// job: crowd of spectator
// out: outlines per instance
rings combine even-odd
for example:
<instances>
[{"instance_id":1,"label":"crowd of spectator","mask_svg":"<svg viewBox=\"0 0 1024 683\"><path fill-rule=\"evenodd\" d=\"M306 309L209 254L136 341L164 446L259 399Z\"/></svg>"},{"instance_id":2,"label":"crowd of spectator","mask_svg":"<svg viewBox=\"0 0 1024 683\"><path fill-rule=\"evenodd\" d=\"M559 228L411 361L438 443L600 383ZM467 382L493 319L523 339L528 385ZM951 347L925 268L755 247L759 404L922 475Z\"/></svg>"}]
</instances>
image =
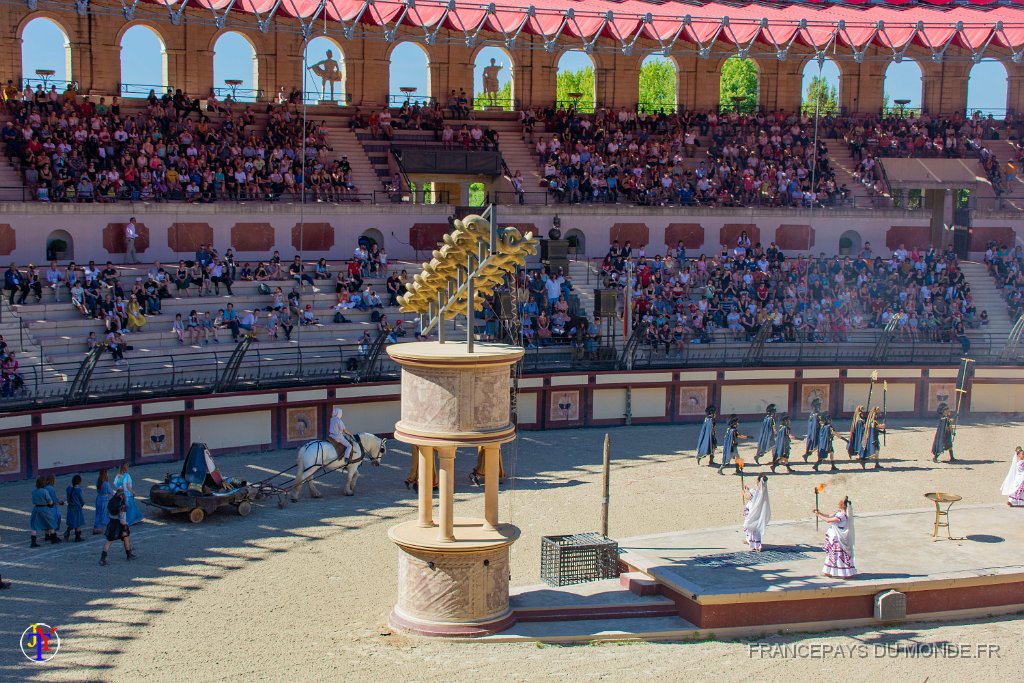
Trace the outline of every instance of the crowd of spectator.
<instances>
[{"instance_id":1,"label":"crowd of spectator","mask_svg":"<svg viewBox=\"0 0 1024 683\"><path fill-rule=\"evenodd\" d=\"M1017 245L1012 248L1005 244L998 244L992 242L987 245L985 256L985 261L998 286L1001 290L1006 300L1007 308L1011 322L1015 322L1024 312L1024 247Z\"/></svg>"},{"instance_id":2,"label":"crowd of spectator","mask_svg":"<svg viewBox=\"0 0 1024 683\"><path fill-rule=\"evenodd\" d=\"M557 201L612 203L621 201L643 205L741 206L805 206L834 204L847 198L848 189L837 181L826 144L820 138L815 151L813 118L803 115L780 112L752 114L683 111L675 114L602 109L586 116L571 109L525 110L521 115L524 139L532 140L536 122L543 121L549 136L539 135L534 144L545 188Z\"/></svg>"},{"instance_id":3,"label":"crowd of spectator","mask_svg":"<svg viewBox=\"0 0 1024 683\"><path fill-rule=\"evenodd\" d=\"M211 91L204 111L199 102L179 90L159 96L151 90L144 109L136 113L123 112L119 98L81 96L71 87L62 95L53 90L46 94L41 88L6 103L10 118L0 133L8 158L17 166L33 196L40 201L109 202L120 200L211 202L219 200L274 200L306 192L318 201L341 201L358 198L347 157L331 160L325 121L304 123L295 103L285 102L267 105L262 127L253 106L240 107L229 98L219 102Z\"/></svg>"},{"instance_id":4,"label":"crowd of spectator","mask_svg":"<svg viewBox=\"0 0 1024 683\"><path fill-rule=\"evenodd\" d=\"M642 247L613 243L602 265L605 286L623 290L629 280L628 265L632 270L633 325L645 331L649 343L669 354L682 353L688 344L707 344L722 340L751 341L765 325L771 325L766 341L819 343L848 341L856 330L882 329L897 315L897 340L968 343L965 329L982 325L988 314L977 312L954 252L900 247L887 258L875 255L869 243L855 256L786 257L774 242L766 250L743 233L731 248L719 256L690 259L681 243L664 255L648 256Z\"/></svg>"}]
</instances>

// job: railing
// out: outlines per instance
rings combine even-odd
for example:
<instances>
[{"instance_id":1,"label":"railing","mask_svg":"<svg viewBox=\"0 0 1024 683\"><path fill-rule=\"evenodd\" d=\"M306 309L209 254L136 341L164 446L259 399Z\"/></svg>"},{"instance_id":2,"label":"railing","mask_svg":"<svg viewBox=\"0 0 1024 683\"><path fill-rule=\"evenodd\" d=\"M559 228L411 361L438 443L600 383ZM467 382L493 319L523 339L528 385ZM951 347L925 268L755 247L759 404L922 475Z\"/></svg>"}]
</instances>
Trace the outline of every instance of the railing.
<instances>
[{"instance_id":1,"label":"railing","mask_svg":"<svg viewBox=\"0 0 1024 683\"><path fill-rule=\"evenodd\" d=\"M556 100L554 104L556 109L568 109L572 108L579 113L592 113L602 106L595 99L583 97L577 100L573 99L566 99Z\"/></svg>"},{"instance_id":2,"label":"railing","mask_svg":"<svg viewBox=\"0 0 1024 683\"><path fill-rule=\"evenodd\" d=\"M158 396L175 396L213 393L224 366L231 356L234 346L229 344L219 351L197 350L191 353L165 354L126 350L124 365L113 365L112 359L106 355L99 361L81 403L92 403L142 399ZM258 342L251 347L241 363L237 377L228 390L239 391L295 386L312 383L354 383L363 367L364 361L357 345L325 344L306 345L298 344L261 348ZM5 411L64 404L69 381L76 374L82 362L77 361L24 365L19 369L26 386L19 396L0 399L0 409ZM371 376L362 377L362 381L398 379L398 367L383 353ZM297 327L293 337L302 333Z\"/></svg>"},{"instance_id":3,"label":"railing","mask_svg":"<svg viewBox=\"0 0 1024 683\"><path fill-rule=\"evenodd\" d=\"M151 91L159 100L170 88L165 84L143 84L121 83L119 89L120 96L123 98L136 99L147 99Z\"/></svg>"},{"instance_id":4,"label":"railing","mask_svg":"<svg viewBox=\"0 0 1024 683\"><path fill-rule=\"evenodd\" d=\"M251 102L264 101L266 98L263 90L238 87L237 88L227 87L216 87L212 90L219 100L223 101L229 96L236 102Z\"/></svg>"},{"instance_id":5,"label":"railing","mask_svg":"<svg viewBox=\"0 0 1024 683\"><path fill-rule=\"evenodd\" d=\"M549 190L532 190L521 193L506 190L490 192L489 200L497 204L510 205L518 204L556 206L599 206L606 205L637 206L648 206L648 205L629 199L620 191L616 201L596 197L582 201L570 201L567 192L556 193ZM649 205L654 207L674 207L721 211L735 211L755 208L808 211L812 209L807 203L779 203L767 200L759 195L746 202L738 202L732 205L710 204L702 204L692 201L685 203L675 196L664 202L659 201ZM887 209L893 208L890 198L883 196L863 196L855 195L844 199L838 198L833 201L815 203L814 210Z\"/></svg>"},{"instance_id":6,"label":"railing","mask_svg":"<svg viewBox=\"0 0 1024 683\"><path fill-rule=\"evenodd\" d=\"M37 85L42 85L44 90L48 93L51 89L51 87L56 86L58 93L64 93L70 85L76 92L78 89L78 83L74 80L63 80L52 78L45 79L36 77L27 77L21 79L21 83L20 90L23 92L27 86L31 86L34 92Z\"/></svg>"},{"instance_id":7,"label":"railing","mask_svg":"<svg viewBox=\"0 0 1024 683\"><path fill-rule=\"evenodd\" d=\"M636 112L643 112L649 114L658 114L662 113L669 114L676 114L679 108L677 104L671 104L644 102L638 102L635 107Z\"/></svg>"},{"instance_id":8,"label":"railing","mask_svg":"<svg viewBox=\"0 0 1024 683\"><path fill-rule=\"evenodd\" d=\"M411 106L418 104L422 107L430 107L437 101L433 96L398 93L400 94L389 94L388 99L389 107L393 109L400 109L403 105L408 104Z\"/></svg>"},{"instance_id":9,"label":"railing","mask_svg":"<svg viewBox=\"0 0 1024 683\"><path fill-rule=\"evenodd\" d=\"M483 95L479 95L471 100L470 105L470 109L474 111L504 111L506 112L515 111L519 108L518 103L514 98L498 98L490 99Z\"/></svg>"},{"instance_id":10,"label":"railing","mask_svg":"<svg viewBox=\"0 0 1024 683\"><path fill-rule=\"evenodd\" d=\"M372 204L396 204L400 203L442 205L450 204L450 193L446 190L429 189L414 187L408 190L391 191L387 190L378 190L373 192Z\"/></svg>"}]
</instances>

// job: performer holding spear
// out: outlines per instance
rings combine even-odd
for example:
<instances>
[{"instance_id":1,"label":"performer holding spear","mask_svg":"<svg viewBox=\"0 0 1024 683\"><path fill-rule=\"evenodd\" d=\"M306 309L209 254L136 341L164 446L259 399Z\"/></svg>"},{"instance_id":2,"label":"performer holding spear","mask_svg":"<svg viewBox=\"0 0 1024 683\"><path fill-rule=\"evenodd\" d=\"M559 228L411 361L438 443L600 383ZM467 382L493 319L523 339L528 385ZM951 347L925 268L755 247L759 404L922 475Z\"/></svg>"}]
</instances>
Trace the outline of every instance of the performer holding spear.
<instances>
[{"instance_id":1,"label":"performer holding spear","mask_svg":"<svg viewBox=\"0 0 1024 683\"><path fill-rule=\"evenodd\" d=\"M948 404L940 403L938 410L939 419L932 445L933 462L938 462L940 456L947 451L949 452L949 462L954 462L955 460L953 453L953 436L955 432L955 427Z\"/></svg>"}]
</instances>

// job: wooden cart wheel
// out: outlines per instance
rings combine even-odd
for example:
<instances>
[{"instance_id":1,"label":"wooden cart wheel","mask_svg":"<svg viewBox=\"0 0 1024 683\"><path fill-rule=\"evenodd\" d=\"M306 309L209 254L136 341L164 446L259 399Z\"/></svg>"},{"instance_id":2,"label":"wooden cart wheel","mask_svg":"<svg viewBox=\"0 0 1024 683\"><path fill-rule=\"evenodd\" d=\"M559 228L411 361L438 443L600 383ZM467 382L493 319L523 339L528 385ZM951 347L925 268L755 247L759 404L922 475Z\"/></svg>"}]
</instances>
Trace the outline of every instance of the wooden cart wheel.
<instances>
[{"instance_id":1,"label":"wooden cart wheel","mask_svg":"<svg viewBox=\"0 0 1024 683\"><path fill-rule=\"evenodd\" d=\"M197 524L203 521L205 517L205 513L202 508L198 507L193 508L189 514L190 521Z\"/></svg>"},{"instance_id":2,"label":"wooden cart wheel","mask_svg":"<svg viewBox=\"0 0 1024 683\"><path fill-rule=\"evenodd\" d=\"M247 501L243 501L238 504L237 509L239 515L243 517L248 515L251 511L251 503Z\"/></svg>"}]
</instances>

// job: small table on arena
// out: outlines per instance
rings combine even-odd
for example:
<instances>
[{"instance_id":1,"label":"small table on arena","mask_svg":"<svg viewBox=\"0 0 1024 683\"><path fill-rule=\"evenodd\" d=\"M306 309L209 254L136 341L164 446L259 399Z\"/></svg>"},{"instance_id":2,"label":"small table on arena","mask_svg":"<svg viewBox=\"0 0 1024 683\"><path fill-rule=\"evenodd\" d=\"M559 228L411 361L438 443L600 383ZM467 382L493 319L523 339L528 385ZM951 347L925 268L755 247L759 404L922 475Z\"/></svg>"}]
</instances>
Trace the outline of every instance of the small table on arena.
<instances>
[{"instance_id":1,"label":"small table on arena","mask_svg":"<svg viewBox=\"0 0 1024 683\"><path fill-rule=\"evenodd\" d=\"M949 512L953 504L961 500L961 496L955 494L936 492L925 494L925 497L930 500L935 504L936 510L933 531L933 540L937 537L938 532L940 528L945 528L947 532L947 536L952 540L949 521ZM947 504L945 510L941 509L943 504Z\"/></svg>"},{"instance_id":2,"label":"small table on arena","mask_svg":"<svg viewBox=\"0 0 1024 683\"><path fill-rule=\"evenodd\" d=\"M232 99L236 99L237 93L237 88L242 85L243 81L240 79L227 79L223 82L231 89L231 95Z\"/></svg>"},{"instance_id":3,"label":"small table on arena","mask_svg":"<svg viewBox=\"0 0 1024 683\"><path fill-rule=\"evenodd\" d=\"M417 92L417 87L406 86L408 87L400 87L399 90L403 93L407 100L411 101L412 96Z\"/></svg>"},{"instance_id":4,"label":"small table on arena","mask_svg":"<svg viewBox=\"0 0 1024 683\"><path fill-rule=\"evenodd\" d=\"M905 113L905 107L910 104L910 99L897 99L893 101L895 105L899 107L900 111L900 117L903 118Z\"/></svg>"},{"instance_id":5,"label":"small table on arena","mask_svg":"<svg viewBox=\"0 0 1024 683\"><path fill-rule=\"evenodd\" d=\"M745 102L749 98L746 96L737 95L730 98L733 103L735 112L739 110L741 104Z\"/></svg>"},{"instance_id":6,"label":"small table on arena","mask_svg":"<svg viewBox=\"0 0 1024 683\"><path fill-rule=\"evenodd\" d=\"M35 72L40 78L43 82L44 90L48 84L50 78L52 78L55 74L55 70L51 69L37 69Z\"/></svg>"}]
</instances>

